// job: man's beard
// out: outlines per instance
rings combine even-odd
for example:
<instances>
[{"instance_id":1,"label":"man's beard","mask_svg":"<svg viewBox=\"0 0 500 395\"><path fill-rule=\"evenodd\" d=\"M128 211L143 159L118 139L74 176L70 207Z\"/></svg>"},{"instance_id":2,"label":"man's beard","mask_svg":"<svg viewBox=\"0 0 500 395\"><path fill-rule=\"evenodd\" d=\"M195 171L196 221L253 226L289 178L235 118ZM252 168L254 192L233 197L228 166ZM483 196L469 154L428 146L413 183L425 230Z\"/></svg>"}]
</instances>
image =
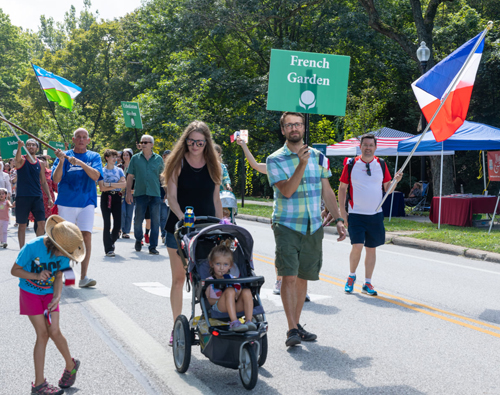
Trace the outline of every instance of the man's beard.
<instances>
[{"instance_id":1,"label":"man's beard","mask_svg":"<svg viewBox=\"0 0 500 395\"><path fill-rule=\"evenodd\" d=\"M302 141L303 138L304 137L299 134L295 136L291 136L291 135L287 138L287 142L288 141L292 143L296 143Z\"/></svg>"}]
</instances>

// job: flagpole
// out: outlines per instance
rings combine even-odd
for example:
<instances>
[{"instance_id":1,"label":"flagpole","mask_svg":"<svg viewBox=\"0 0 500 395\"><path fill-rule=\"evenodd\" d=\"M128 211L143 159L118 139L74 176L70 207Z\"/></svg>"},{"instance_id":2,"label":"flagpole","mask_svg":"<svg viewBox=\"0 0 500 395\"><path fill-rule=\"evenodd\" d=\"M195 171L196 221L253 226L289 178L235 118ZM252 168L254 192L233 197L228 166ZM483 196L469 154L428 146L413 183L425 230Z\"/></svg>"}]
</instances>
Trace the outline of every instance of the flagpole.
<instances>
[{"instance_id":1,"label":"flagpole","mask_svg":"<svg viewBox=\"0 0 500 395\"><path fill-rule=\"evenodd\" d=\"M35 69L34 68L34 64L31 62L30 62L32 66L35 76L44 95L48 104L48 106L52 113L57 125L64 142L65 142L66 138L66 137L63 132L61 127L60 126L55 114L55 110L53 106L51 104L46 94L45 93L43 88L41 84Z\"/></svg>"},{"instance_id":2,"label":"flagpole","mask_svg":"<svg viewBox=\"0 0 500 395\"><path fill-rule=\"evenodd\" d=\"M19 141L21 140L15 131L9 123L8 125L9 127L12 132L18 140ZM24 149L32 162L36 162L35 161L25 146L23 146ZM3 118L5 118L5 117L1 111L0 112L0 116Z\"/></svg>"},{"instance_id":3,"label":"flagpole","mask_svg":"<svg viewBox=\"0 0 500 395\"><path fill-rule=\"evenodd\" d=\"M44 141L23 129L17 125L9 121L2 117L0 117L0 121L2 121L15 128L32 138L39 142L39 143L44 145L48 148L54 151L58 149L53 147L48 143ZM67 157L66 154L65 157Z\"/></svg>"},{"instance_id":4,"label":"flagpole","mask_svg":"<svg viewBox=\"0 0 500 395\"><path fill-rule=\"evenodd\" d=\"M477 41L473 48L469 54L463 66L455 78L453 82L450 86L444 98L441 102L438 108L424 130L419 139L413 148L406 160L402 166L399 171L403 172L408 163L422 140L445 103L449 95L453 90L460 80L460 78L465 71L467 67L470 60L474 54L487 33L493 26L493 22L489 20L487 28L483 32L481 36ZM380 209L387 198L388 194L386 194L377 208L376 211L380 210ZM393 179L388 190L391 191L395 183L395 179Z\"/></svg>"}]
</instances>

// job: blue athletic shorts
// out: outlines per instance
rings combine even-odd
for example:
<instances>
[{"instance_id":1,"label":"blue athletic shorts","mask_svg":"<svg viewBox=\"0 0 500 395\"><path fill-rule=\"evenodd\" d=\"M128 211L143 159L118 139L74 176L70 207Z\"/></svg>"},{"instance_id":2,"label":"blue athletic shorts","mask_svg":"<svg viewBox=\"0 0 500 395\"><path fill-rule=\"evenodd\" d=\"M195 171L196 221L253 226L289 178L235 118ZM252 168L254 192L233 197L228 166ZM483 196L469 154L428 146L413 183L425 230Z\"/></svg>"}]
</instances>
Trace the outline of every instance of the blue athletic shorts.
<instances>
[{"instance_id":1,"label":"blue athletic shorts","mask_svg":"<svg viewBox=\"0 0 500 395\"><path fill-rule=\"evenodd\" d=\"M383 221L384 219L383 212L372 215L367 215L351 213L348 217L348 230L351 244L364 244L365 247L372 248L385 244L385 229Z\"/></svg>"}]
</instances>

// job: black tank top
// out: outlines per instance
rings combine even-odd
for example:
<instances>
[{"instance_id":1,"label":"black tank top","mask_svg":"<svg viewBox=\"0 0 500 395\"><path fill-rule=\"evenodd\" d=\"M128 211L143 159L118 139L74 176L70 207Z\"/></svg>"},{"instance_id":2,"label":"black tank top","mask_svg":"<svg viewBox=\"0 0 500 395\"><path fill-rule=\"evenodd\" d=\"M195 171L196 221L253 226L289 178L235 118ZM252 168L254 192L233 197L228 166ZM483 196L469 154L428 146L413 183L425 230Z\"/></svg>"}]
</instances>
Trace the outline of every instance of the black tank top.
<instances>
[{"instance_id":1,"label":"black tank top","mask_svg":"<svg viewBox=\"0 0 500 395\"><path fill-rule=\"evenodd\" d=\"M33 165L26 156L23 156L25 160L23 165L17 170L18 179L17 186L17 196L30 196L39 197L43 196L41 188L40 179L41 166L39 160L35 157L36 161Z\"/></svg>"},{"instance_id":2,"label":"black tank top","mask_svg":"<svg viewBox=\"0 0 500 395\"><path fill-rule=\"evenodd\" d=\"M186 160L183 160L183 165L179 176L177 186L177 201L183 213L186 206L190 206L194 207L194 211L195 217L200 216L215 216L215 207L213 199L215 184L211 178L206 163L201 169L192 168ZM175 225L179 220L171 209L169 215L165 228L166 231L173 234L175 231Z\"/></svg>"}]
</instances>

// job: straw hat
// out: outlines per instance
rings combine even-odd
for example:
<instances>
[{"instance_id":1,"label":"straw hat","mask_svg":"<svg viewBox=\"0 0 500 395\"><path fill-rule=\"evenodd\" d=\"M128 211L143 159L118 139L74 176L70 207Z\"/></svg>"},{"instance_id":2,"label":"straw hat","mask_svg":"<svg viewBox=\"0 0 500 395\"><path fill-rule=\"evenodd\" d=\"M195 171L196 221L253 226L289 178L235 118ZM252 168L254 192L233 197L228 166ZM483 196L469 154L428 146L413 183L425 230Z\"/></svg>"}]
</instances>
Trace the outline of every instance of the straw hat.
<instances>
[{"instance_id":1,"label":"straw hat","mask_svg":"<svg viewBox=\"0 0 500 395\"><path fill-rule=\"evenodd\" d=\"M84 258L86 253L83 237L81 232L76 225L65 220L61 217L57 215L52 215L47 219L45 229L47 235L50 239L63 254L69 258L77 262L81 262Z\"/></svg>"}]
</instances>

